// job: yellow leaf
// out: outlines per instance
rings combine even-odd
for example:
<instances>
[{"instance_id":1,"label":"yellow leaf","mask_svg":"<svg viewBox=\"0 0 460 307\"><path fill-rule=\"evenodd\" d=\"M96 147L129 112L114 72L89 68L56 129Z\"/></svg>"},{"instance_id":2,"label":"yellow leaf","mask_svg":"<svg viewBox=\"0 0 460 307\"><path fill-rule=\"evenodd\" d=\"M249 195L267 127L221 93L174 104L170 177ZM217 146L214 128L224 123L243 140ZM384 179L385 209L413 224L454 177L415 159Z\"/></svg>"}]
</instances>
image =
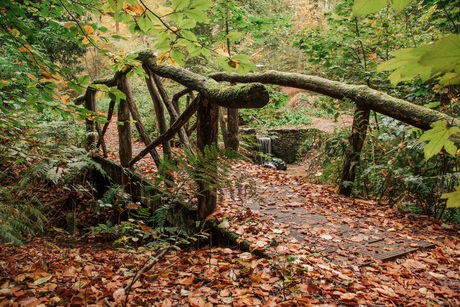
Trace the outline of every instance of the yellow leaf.
<instances>
[{"instance_id":1,"label":"yellow leaf","mask_svg":"<svg viewBox=\"0 0 460 307\"><path fill-rule=\"evenodd\" d=\"M85 25L84 28L85 34L88 35L93 33L94 31L94 29L89 25Z\"/></svg>"},{"instance_id":2,"label":"yellow leaf","mask_svg":"<svg viewBox=\"0 0 460 307\"><path fill-rule=\"evenodd\" d=\"M82 40L82 44L85 45L89 44L89 39L86 37L85 36Z\"/></svg>"},{"instance_id":3,"label":"yellow leaf","mask_svg":"<svg viewBox=\"0 0 460 307\"><path fill-rule=\"evenodd\" d=\"M35 81L37 80L36 76L32 75L34 74L27 73L27 76L31 79Z\"/></svg>"},{"instance_id":4,"label":"yellow leaf","mask_svg":"<svg viewBox=\"0 0 460 307\"><path fill-rule=\"evenodd\" d=\"M18 30L14 28L9 31L11 34L12 35L15 37L18 37L20 34L19 30Z\"/></svg>"},{"instance_id":5,"label":"yellow leaf","mask_svg":"<svg viewBox=\"0 0 460 307\"><path fill-rule=\"evenodd\" d=\"M68 22L64 24L64 28L70 28L74 26L75 24L72 22Z\"/></svg>"}]
</instances>

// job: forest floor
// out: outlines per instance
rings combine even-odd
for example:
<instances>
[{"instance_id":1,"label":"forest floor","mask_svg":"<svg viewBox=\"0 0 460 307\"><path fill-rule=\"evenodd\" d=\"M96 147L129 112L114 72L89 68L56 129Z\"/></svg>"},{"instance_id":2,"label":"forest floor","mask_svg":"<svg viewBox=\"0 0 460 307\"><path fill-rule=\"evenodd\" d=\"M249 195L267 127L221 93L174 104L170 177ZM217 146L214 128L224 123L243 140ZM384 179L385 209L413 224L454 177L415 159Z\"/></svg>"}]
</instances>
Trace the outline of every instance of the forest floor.
<instances>
[{"instance_id":1,"label":"forest floor","mask_svg":"<svg viewBox=\"0 0 460 307\"><path fill-rule=\"evenodd\" d=\"M219 228L238 234L240 242L250 242L250 250L244 250L237 243L226 246L197 246L168 250L155 262L155 257L162 252L147 248L114 249L109 239L100 243L89 240L87 236L70 236L55 230L20 247L0 246L0 306L199 306L456 306L460 306L460 234L457 228L425 217L404 213L374 201L339 196L333 187L309 183L299 172L269 170L247 162L237 161L232 164L231 176L235 182L247 177L239 187L220 194L218 210L212 215L219 221ZM148 156L141 161L138 169L151 173L154 168ZM112 130L108 148L116 149L116 128ZM116 153L112 151L109 155L116 160ZM136 144L133 149L139 150L142 145ZM141 278L132 283L138 273Z\"/></svg>"}]
</instances>

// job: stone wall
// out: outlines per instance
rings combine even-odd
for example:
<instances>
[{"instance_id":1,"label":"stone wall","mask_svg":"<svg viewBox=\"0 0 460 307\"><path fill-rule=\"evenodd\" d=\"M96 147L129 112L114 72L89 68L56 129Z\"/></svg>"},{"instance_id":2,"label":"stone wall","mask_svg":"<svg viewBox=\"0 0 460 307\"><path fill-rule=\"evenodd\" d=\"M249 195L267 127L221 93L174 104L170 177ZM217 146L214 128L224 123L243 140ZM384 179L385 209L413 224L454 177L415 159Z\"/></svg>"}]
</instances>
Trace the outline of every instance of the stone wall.
<instances>
[{"instance_id":1,"label":"stone wall","mask_svg":"<svg viewBox=\"0 0 460 307\"><path fill-rule=\"evenodd\" d=\"M309 137L313 133L321 133L318 129L312 128L278 128L268 130L266 133L262 134L252 129L243 129L239 132L244 136L253 136L255 144L257 144L256 137L270 137L272 146L271 151L273 157L279 158L289 164L297 162L299 151L302 145Z\"/></svg>"},{"instance_id":2,"label":"stone wall","mask_svg":"<svg viewBox=\"0 0 460 307\"><path fill-rule=\"evenodd\" d=\"M272 155L283 160L287 163L295 163L298 157L298 153L299 149L307 137L308 133L311 133L312 129L283 128L277 129L272 129L268 131L268 135L272 138Z\"/></svg>"}]
</instances>

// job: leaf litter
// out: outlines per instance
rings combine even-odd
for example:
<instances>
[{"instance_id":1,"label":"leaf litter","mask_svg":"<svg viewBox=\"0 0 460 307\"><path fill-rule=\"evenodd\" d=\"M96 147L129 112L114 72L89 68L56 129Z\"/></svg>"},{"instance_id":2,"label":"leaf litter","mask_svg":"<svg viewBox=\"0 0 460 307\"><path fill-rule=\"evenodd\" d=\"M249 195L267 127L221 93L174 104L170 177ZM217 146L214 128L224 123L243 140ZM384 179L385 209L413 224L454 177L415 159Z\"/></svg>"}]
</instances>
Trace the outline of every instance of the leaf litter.
<instances>
[{"instance_id":1,"label":"leaf litter","mask_svg":"<svg viewBox=\"0 0 460 307\"><path fill-rule=\"evenodd\" d=\"M239 240L234 246L226 247L210 246L169 251L148 270L141 272L156 254L147 248L129 250L78 241L70 246L62 245L70 239L61 234L34 239L23 247L0 246L0 306L157 306L161 307L174 306L401 306L460 306L460 242L458 230L441 224L431 219L403 213L373 201L342 197L331 187L307 183L305 179L282 172L264 169L246 162L238 162L233 165L233 176L237 177L244 172L257 185L257 198L235 197L228 191L220 196L219 211L214 215L223 230L239 234ZM374 250L391 253L404 247L411 252L384 262ZM243 240L250 243L249 250L241 250ZM421 242L430 243L433 248L424 249ZM135 283L131 283L138 272L142 275ZM260 257L262 251L267 257ZM131 284L129 291L124 290Z\"/></svg>"}]
</instances>

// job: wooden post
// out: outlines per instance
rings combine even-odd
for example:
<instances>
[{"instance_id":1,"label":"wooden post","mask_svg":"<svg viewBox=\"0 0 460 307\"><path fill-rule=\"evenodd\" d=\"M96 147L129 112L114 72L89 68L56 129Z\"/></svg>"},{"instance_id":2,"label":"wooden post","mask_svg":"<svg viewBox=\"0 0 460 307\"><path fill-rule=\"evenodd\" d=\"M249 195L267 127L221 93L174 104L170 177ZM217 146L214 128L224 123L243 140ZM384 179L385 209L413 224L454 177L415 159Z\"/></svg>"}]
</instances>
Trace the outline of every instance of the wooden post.
<instances>
[{"instance_id":1,"label":"wooden post","mask_svg":"<svg viewBox=\"0 0 460 307\"><path fill-rule=\"evenodd\" d=\"M349 140L352 149L346 156L343 168L341 181L339 189L339 193L346 196L350 196L352 192L353 184L355 179L357 166L359 165L360 157L366 136L367 131L369 124L370 109L357 105L355 109L352 130Z\"/></svg>"},{"instance_id":2,"label":"wooden post","mask_svg":"<svg viewBox=\"0 0 460 307\"><path fill-rule=\"evenodd\" d=\"M119 157L121 166L124 168L129 166L129 163L132 157L131 133L130 122L130 112L128 104L126 100L121 100L118 107L118 121L117 126L119 137ZM120 75L118 84L118 88L125 93L124 85L127 81L125 75ZM128 181L128 177L124 172L122 175L122 185L125 186L129 183Z\"/></svg>"},{"instance_id":3,"label":"wooden post","mask_svg":"<svg viewBox=\"0 0 460 307\"><path fill-rule=\"evenodd\" d=\"M96 139L94 134L95 130L95 123L93 119L92 119L88 115L85 119L86 133L87 137L86 138L86 145L88 150L90 150L94 148L96 144L95 143ZM91 90L86 93L86 94L84 98L84 105L86 109L92 112L95 112L95 101L96 91L92 90Z\"/></svg>"},{"instance_id":4,"label":"wooden post","mask_svg":"<svg viewBox=\"0 0 460 307\"><path fill-rule=\"evenodd\" d=\"M239 110L237 109L227 109L227 146L235 151L238 151L239 147Z\"/></svg>"},{"instance_id":5,"label":"wooden post","mask_svg":"<svg viewBox=\"0 0 460 307\"><path fill-rule=\"evenodd\" d=\"M153 75L147 67L146 69L147 75L146 79L146 83L153 102L159 130L160 134L164 134L167 130L167 126L165 117L164 112L163 103L162 105L161 97L156 88ZM163 152L164 156L168 156L171 157L171 148L169 142L165 142L162 144L163 148Z\"/></svg>"},{"instance_id":6,"label":"wooden post","mask_svg":"<svg viewBox=\"0 0 460 307\"><path fill-rule=\"evenodd\" d=\"M206 147L217 146L218 136L218 129L219 109L216 104L203 97L200 97L197 113L197 146L200 154L204 154ZM215 210L217 203L217 190L214 186L214 182L206 182L197 177L198 185L198 219L202 221ZM211 173L206 174L206 178L217 178L217 160L214 161L206 161L206 170ZM205 166L197 166L203 168Z\"/></svg>"}]
</instances>

